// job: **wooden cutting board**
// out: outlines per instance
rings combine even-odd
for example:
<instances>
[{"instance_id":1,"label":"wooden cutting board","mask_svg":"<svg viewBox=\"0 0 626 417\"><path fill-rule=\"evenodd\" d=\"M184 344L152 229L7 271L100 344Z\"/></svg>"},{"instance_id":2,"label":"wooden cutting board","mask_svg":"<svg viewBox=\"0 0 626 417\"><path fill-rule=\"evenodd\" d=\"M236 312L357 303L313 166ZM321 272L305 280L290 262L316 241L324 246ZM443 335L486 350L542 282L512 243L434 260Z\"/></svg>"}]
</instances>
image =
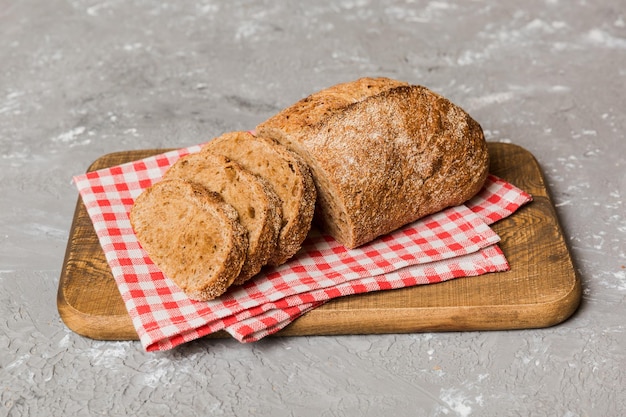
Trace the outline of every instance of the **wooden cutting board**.
<instances>
[{"instance_id":1,"label":"wooden cutting board","mask_svg":"<svg viewBox=\"0 0 626 417\"><path fill-rule=\"evenodd\" d=\"M397 333L436 331L460 331L537 328L558 324L573 314L581 301L581 286L538 163L531 153L514 144L489 143L492 173L503 178L533 195L534 200L512 216L492 226L502 239L500 245L511 266L510 271L457 279L441 283L351 296L335 299L299 318L276 335L311 335ZM57 305L61 318L72 331L88 337L103 340L137 340L138 336L128 315L85 208L79 197L77 204L58 288ZM165 150L139 150L105 155L93 163L89 170L95 170L150 156ZM214 336L226 336L221 332Z\"/></svg>"}]
</instances>

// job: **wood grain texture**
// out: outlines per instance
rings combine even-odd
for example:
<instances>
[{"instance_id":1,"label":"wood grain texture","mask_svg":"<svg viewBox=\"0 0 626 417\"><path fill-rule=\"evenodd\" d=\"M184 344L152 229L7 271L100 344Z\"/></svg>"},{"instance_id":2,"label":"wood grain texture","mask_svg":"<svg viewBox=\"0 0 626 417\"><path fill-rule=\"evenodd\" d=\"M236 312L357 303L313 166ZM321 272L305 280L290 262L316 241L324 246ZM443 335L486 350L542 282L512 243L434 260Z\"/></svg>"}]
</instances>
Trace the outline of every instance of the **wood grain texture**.
<instances>
[{"instance_id":1,"label":"wood grain texture","mask_svg":"<svg viewBox=\"0 0 626 417\"><path fill-rule=\"evenodd\" d=\"M582 292L581 286L538 163L532 154L517 145L501 143L489 143L492 173L503 178L533 195L533 202L520 209L516 214L492 226L502 239L500 245L511 266L510 271L457 279L441 283L344 297L333 300L299 318L277 334L285 336L312 335L396 333L435 331L462 331L537 328L555 325L565 320L574 313L580 302ZM57 305L61 317L68 327L76 333L99 340L134 340L138 338L113 278L85 208L79 197L71 229L57 295ZM142 150L108 154L95 161L88 170L95 170L150 156L165 150ZM222 331L213 336L225 336Z\"/></svg>"}]
</instances>

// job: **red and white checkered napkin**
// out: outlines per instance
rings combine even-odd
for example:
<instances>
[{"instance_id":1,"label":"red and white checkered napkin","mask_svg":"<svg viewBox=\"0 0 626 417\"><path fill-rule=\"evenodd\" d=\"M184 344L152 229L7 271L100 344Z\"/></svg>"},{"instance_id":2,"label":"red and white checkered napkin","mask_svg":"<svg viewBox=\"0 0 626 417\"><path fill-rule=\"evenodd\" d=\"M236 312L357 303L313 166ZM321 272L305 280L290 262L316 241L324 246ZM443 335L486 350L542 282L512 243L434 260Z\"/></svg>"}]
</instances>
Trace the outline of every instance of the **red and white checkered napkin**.
<instances>
[{"instance_id":1,"label":"red and white checkered napkin","mask_svg":"<svg viewBox=\"0 0 626 417\"><path fill-rule=\"evenodd\" d=\"M109 265L142 344L146 350L165 350L216 331L225 330L239 341L251 342L278 331L301 315L335 297L444 281L450 279L506 270L510 267L497 244L499 238L488 225L511 214L521 206L531 200L531 196L499 178L490 175L483 190L465 205L450 208L420 220L356 249L348 250L331 238L312 230L298 255L278 268L267 268L245 285L232 288L220 298L207 302L192 301L153 264L138 242L130 224L128 214L136 197L145 189L160 179L169 166L182 156L200 150L199 145L162 154L137 161L76 176L74 180L91 219Z\"/></svg>"}]
</instances>

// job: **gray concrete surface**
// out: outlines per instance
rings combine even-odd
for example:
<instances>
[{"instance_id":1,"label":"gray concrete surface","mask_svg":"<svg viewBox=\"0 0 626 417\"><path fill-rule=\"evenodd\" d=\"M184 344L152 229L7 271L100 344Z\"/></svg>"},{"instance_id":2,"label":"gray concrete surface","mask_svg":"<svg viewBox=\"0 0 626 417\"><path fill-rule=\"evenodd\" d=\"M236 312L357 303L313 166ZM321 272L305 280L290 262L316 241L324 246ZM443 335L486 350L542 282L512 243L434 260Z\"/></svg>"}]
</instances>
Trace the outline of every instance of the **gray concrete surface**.
<instances>
[{"instance_id":1,"label":"gray concrete surface","mask_svg":"<svg viewBox=\"0 0 626 417\"><path fill-rule=\"evenodd\" d=\"M184 0L168 3L144 0L0 0L0 416L122 415L247 416L621 416L626 408L626 187L625 164L626 7L624 1L389 1L358 0L301 2ZM278 109L318 89L365 75L384 75L425 85L465 107L482 125L489 140L517 143L535 154L545 172L584 287L583 305L571 320L550 329L517 331L326 337L274 338L244 346L232 340L200 340L166 353L144 353L137 342L104 342L85 339L69 331L59 319L54 300L77 193L70 179L103 154L121 150L192 145L230 130L251 128Z\"/></svg>"}]
</instances>

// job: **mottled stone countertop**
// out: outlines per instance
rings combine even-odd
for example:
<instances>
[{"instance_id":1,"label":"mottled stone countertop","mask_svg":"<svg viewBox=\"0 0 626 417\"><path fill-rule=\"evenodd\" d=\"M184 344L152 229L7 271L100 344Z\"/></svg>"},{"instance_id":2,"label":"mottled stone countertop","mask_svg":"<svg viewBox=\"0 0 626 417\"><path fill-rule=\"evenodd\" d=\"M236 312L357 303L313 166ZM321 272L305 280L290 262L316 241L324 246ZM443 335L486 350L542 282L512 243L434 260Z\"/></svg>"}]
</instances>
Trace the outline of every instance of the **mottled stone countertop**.
<instances>
[{"instance_id":1,"label":"mottled stone countertop","mask_svg":"<svg viewBox=\"0 0 626 417\"><path fill-rule=\"evenodd\" d=\"M182 0L169 2L142 0L0 0L0 416L121 415L392 416L620 416L626 408L626 9L622 0L471 1L327 0L311 2ZM249 129L284 106L320 88L366 75L383 75L427 86L465 108L483 126L488 140L515 143L534 153L544 171L584 289L581 308L567 321L551 328L537 330L324 337L269 338L253 344L241 344L231 339L195 341L168 352L146 353L137 341L109 342L90 340L71 332L58 317L56 293L77 194L71 178L105 153L134 149L189 146L233 130Z\"/></svg>"}]
</instances>

